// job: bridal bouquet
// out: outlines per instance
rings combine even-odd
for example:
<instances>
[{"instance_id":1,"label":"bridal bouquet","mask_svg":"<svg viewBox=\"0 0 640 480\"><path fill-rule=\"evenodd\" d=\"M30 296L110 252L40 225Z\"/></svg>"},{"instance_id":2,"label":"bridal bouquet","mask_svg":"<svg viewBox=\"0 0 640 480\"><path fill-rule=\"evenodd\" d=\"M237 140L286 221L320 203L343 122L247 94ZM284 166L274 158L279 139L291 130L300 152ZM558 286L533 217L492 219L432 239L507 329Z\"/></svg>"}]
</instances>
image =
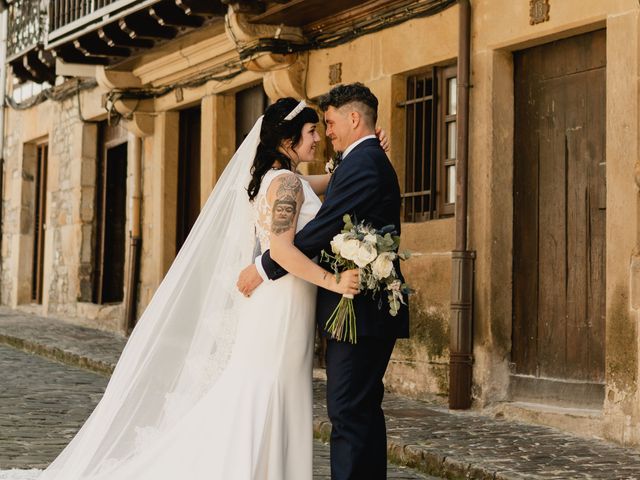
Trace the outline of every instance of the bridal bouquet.
<instances>
[{"instance_id":1,"label":"bridal bouquet","mask_svg":"<svg viewBox=\"0 0 640 480\"><path fill-rule=\"evenodd\" d=\"M321 251L321 260L329 262L339 282L340 271L356 268L360 268L360 290L370 291L374 298L381 292L386 293L389 305L389 314L396 316L404 299L411 291L408 285L399 279L393 263L395 259L406 260L411 256L409 252L398 253L400 237L396 235L395 227L390 225L377 230L363 222L354 224L349 214L343 217L345 224L343 231L335 236L331 242L332 253ZM344 295L324 326L334 339L357 343L356 320L352 295ZM378 308L382 308L382 297L378 303Z\"/></svg>"}]
</instances>

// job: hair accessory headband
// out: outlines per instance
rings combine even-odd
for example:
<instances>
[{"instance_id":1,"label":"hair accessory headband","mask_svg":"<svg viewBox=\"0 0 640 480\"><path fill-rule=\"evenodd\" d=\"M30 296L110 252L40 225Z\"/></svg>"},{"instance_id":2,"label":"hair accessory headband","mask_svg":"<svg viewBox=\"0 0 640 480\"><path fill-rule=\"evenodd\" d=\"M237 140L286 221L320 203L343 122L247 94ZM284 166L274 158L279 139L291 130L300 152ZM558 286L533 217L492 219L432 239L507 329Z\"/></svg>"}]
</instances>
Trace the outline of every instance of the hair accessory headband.
<instances>
[{"instance_id":1,"label":"hair accessory headband","mask_svg":"<svg viewBox=\"0 0 640 480\"><path fill-rule=\"evenodd\" d=\"M285 121L289 121L296 117L303 109L307 107L306 101L302 100L298 103L298 104L284 119Z\"/></svg>"}]
</instances>

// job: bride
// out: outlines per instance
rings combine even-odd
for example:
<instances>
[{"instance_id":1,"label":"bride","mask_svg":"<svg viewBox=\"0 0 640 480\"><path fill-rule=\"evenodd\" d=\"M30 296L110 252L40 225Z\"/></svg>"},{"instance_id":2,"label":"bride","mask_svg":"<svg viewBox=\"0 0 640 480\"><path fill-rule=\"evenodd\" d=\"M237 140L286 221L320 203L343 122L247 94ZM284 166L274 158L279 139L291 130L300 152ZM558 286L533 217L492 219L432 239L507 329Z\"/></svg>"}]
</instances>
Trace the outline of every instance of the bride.
<instances>
[{"instance_id":1,"label":"bride","mask_svg":"<svg viewBox=\"0 0 640 480\"><path fill-rule=\"evenodd\" d=\"M320 137L315 128L319 118L314 110L289 97L271 104L238 149L209 198L184 245L130 337L100 402L70 444L46 470L31 477L40 480L171 480L187 477L191 480L310 480L312 476L312 365L316 285L341 293L357 294L358 270L343 273L340 282L294 247L293 236L314 217L321 204L317 195L326 190L328 175L303 177L295 173L298 163L313 161ZM256 253L270 248L274 259L293 274L263 285L250 297L245 298L234 288L237 275ZM0 478L25 478L22 471L0 473Z\"/></svg>"}]
</instances>

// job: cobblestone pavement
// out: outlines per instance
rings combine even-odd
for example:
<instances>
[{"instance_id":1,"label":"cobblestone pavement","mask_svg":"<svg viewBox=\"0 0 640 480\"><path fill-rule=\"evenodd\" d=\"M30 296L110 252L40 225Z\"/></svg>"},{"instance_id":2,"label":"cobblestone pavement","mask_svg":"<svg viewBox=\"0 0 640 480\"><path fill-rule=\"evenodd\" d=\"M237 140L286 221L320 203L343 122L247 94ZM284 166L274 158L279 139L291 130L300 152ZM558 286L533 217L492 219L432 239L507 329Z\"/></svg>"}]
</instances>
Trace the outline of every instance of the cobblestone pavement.
<instances>
[{"instance_id":1,"label":"cobblestone pavement","mask_svg":"<svg viewBox=\"0 0 640 480\"><path fill-rule=\"evenodd\" d=\"M99 400L107 383L107 377L83 369L63 364L17 350L11 347L0 345L0 427L0 469L18 469L45 468L67 444L91 412ZM329 480L329 447L317 440L314 445L314 480ZM425 479L430 478L404 467L389 466L389 480Z\"/></svg>"},{"instance_id":2,"label":"cobblestone pavement","mask_svg":"<svg viewBox=\"0 0 640 480\"><path fill-rule=\"evenodd\" d=\"M384 403L387 419L390 457L396 461L442 477L501 480L530 479L591 479L640 480L640 450L625 448L600 440L579 438L554 429L492 418L476 412L452 412L440 407L388 394ZM108 370L114 364L125 341L123 337L74 326L61 322L24 315L0 308L0 342L10 343L24 349L52 356L65 362L102 366ZM326 440L330 430L324 399L324 383L318 380L314 384L315 393L314 412L316 433ZM4 421L7 414L16 415L10 407L0 406L0 422ZM0 385L4 387L2 376L6 370L4 366L0 372ZM0 423L0 438L4 438L4 426ZM26 432L26 438L33 438L33 432ZM5 451L0 443L0 453Z\"/></svg>"},{"instance_id":3,"label":"cobblestone pavement","mask_svg":"<svg viewBox=\"0 0 640 480\"><path fill-rule=\"evenodd\" d=\"M330 480L329 445L322 441L316 440L314 444L314 475L313 480ZM388 480L438 480L439 477L427 476L407 467L399 466L390 464L388 468Z\"/></svg>"},{"instance_id":4,"label":"cobblestone pavement","mask_svg":"<svg viewBox=\"0 0 640 480\"><path fill-rule=\"evenodd\" d=\"M107 378L80 368L65 365L37 356L28 354L6 346L0 346L0 420L0 468L42 468L47 466L71 439L101 397L107 382Z\"/></svg>"}]
</instances>

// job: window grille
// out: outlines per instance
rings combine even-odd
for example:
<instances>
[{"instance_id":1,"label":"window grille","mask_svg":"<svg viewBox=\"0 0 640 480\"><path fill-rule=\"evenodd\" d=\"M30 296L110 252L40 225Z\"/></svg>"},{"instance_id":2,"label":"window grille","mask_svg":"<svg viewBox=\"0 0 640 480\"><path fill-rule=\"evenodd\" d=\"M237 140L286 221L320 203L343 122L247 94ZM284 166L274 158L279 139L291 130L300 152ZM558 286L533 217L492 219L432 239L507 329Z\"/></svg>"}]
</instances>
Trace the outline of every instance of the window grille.
<instances>
[{"instance_id":1,"label":"window grille","mask_svg":"<svg viewBox=\"0 0 640 480\"><path fill-rule=\"evenodd\" d=\"M432 68L428 73L408 77L406 100L397 105L405 109L406 129L406 153L405 192L403 196L403 217L405 222L419 222L453 215L455 207L455 195L457 128L457 89L456 66Z\"/></svg>"}]
</instances>

